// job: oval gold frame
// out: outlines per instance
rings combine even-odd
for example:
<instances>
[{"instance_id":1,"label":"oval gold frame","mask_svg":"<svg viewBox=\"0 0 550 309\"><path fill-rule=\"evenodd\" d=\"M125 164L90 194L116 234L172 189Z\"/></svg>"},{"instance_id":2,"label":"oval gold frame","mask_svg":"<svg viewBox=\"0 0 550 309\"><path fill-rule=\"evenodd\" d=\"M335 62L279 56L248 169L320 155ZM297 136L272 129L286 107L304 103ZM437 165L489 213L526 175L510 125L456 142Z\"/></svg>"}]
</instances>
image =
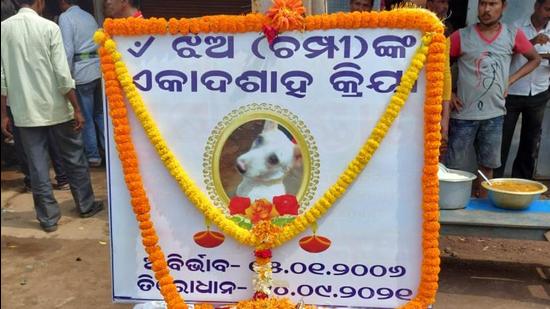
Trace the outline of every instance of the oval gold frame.
<instances>
[{"instance_id":1,"label":"oval gold frame","mask_svg":"<svg viewBox=\"0 0 550 309\"><path fill-rule=\"evenodd\" d=\"M279 106L265 103L246 105L232 111L222 119L212 131L206 145L203 160L203 172L204 180L208 194L213 203L228 215L228 208L229 198L222 184L220 173L220 162L222 149L227 140L236 129L251 121L268 119L276 122L288 130L295 139L301 150L303 163L303 174L297 196L300 206L300 213L306 209L313 198L318 185L320 165L318 151L315 141L310 131L298 117L286 109Z\"/></svg>"}]
</instances>

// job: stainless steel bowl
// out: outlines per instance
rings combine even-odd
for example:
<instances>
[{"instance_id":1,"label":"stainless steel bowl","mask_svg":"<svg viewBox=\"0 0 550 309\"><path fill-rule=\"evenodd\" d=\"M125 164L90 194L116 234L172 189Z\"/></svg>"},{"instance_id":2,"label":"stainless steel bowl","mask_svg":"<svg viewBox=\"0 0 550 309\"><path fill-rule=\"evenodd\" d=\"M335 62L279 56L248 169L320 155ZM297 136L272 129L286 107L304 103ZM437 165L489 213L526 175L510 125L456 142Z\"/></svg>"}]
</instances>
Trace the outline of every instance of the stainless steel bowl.
<instances>
[{"instance_id":1,"label":"stainless steel bowl","mask_svg":"<svg viewBox=\"0 0 550 309\"><path fill-rule=\"evenodd\" d=\"M477 175L464 171L445 168L444 171L464 176L464 179L439 179L439 205L440 209L460 209L466 207L470 199L473 180L477 178Z\"/></svg>"},{"instance_id":2,"label":"stainless steel bowl","mask_svg":"<svg viewBox=\"0 0 550 309\"><path fill-rule=\"evenodd\" d=\"M528 208L531 203L539 198L539 195L547 191L547 187L542 183L535 181L517 178L497 178L490 181L503 182L510 181L534 184L538 185L540 189L536 191L526 192L514 192L495 188L489 185L486 181L482 182L482 186L487 190L490 201L497 207L506 209L519 210Z\"/></svg>"}]
</instances>

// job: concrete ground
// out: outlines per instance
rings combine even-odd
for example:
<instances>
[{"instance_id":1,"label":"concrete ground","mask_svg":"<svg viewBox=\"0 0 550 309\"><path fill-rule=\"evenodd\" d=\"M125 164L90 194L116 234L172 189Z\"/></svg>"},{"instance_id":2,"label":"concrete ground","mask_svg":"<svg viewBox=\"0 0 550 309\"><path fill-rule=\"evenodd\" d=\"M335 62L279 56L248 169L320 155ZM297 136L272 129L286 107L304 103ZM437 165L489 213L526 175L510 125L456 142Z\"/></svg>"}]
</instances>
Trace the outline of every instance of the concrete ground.
<instances>
[{"instance_id":1,"label":"concrete ground","mask_svg":"<svg viewBox=\"0 0 550 309\"><path fill-rule=\"evenodd\" d=\"M35 218L31 194L21 192L21 175L14 171L3 171L1 176L2 188L1 207L2 211L1 230L1 308L11 309L26 308L77 308L81 309L132 308L130 304L111 304L109 245L107 211L102 212L94 217L86 219L79 218L74 208L70 191L55 191L63 213L57 232L46 234L40 229ZM469 308L513 309L531 308L536 309L550 308L550 279L544 269L550 268L550 242L534 241L518 241L455 236L441 238L442 262L439 293L434 308L456 309ZM92 176L97 197L106 200L105 169L93 169Z\"/></svg>"}]
</instances>

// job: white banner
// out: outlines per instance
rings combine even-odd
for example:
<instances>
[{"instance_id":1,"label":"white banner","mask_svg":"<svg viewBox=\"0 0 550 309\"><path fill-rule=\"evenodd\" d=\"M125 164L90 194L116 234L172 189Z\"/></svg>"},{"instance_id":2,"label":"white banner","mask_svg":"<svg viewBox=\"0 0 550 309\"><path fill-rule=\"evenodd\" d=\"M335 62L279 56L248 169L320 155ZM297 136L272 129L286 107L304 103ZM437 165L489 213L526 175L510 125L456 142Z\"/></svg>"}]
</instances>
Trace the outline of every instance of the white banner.
<instances>
[{"instance_id":1,"label":"white banner","mask_svg":"<svg viewBox=\"0 0 550 309\"><path fill-rule=\"evenodd\" d=\"M285 193L296 194L302 209L306 209L330 187L355 156L380 117L420 42L420 31L381 29L357 29L283 33L271 48L258 33L169 36L114 37L118 48L146 105L171 149L197 185L211 197L213 203L226 210L229 199L244 192L256 196ZM423 116L425 79L422 73L406 104L366 168L346 193L318 223L316 231L309 230L273 250L274 295L311 304L334 306L397 307L415 296L420 279L422 218ZM194 234L208 230L203 215L191 204L164 166L134 115L130 113L131 127L146 191L151 203L151 215L172 274L186 301L193 302L229 303L250 298L254 292L251 284L253 249L239 244L228 236L218 247L206 248L194 241ZM112 127L109 122L108 167L114 301L162 300L157 283L143 247L113 139ZM256 183L261 177L245 177L262 168L262 164L282 165L286 179L271 178L270 182ZM331 242L327 249L316 254L307 251L321 250L298 242L314 233ZM269 123L276 123L275 130L286 135L289 140L279 139L271 150L262 150L273 142L264 134L273 129ZM244 226L247 219L237 216Z\"/></svg>"}]
</instances>

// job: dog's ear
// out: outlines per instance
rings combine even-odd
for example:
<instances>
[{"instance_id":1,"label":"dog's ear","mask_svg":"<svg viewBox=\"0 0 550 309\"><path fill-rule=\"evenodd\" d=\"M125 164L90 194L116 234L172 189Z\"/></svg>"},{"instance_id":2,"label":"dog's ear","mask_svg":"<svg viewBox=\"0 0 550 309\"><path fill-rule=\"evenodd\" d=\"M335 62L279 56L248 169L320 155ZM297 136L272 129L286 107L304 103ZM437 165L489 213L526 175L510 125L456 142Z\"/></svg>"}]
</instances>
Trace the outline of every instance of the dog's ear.
<instances>
[{"instance_id":1,"label":"dog's ear","mask_svg":"<svg viewBox=\"0 0 550 309\"><path fill-rule=\"evenodd\" d=\"M303 162L302 157L301 150L298 144L295 144L293 148L293 168L296 168L301 167Z\"/></svg>"},{"instance_id":2,"label":"dog's ear","mask_svg":"<svg viewBox=\"0 0 550 309\"><path fill-rule=\"evenodd\" d=\"M264 123L263 132L272 131L272 130L276 130L278 125L277 124L276 122L269 120L265 120Z\"/></svg>"}]
</instances>

